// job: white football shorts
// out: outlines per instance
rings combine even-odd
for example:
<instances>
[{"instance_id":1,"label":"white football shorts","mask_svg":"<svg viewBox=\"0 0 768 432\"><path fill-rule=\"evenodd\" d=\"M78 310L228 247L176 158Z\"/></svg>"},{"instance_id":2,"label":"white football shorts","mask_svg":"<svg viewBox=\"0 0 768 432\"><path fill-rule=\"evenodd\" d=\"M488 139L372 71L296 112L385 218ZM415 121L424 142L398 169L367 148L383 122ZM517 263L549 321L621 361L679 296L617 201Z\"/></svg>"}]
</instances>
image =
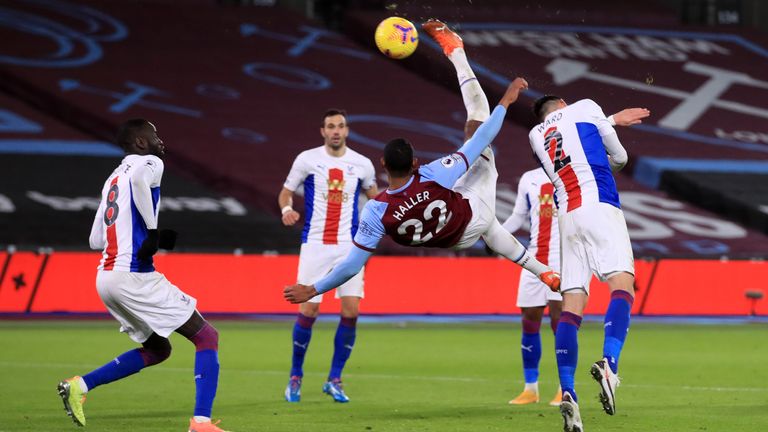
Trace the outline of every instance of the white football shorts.
<instances>
[{"instance_id":1,"label":"white football shorts","mask_svg":"<svg viewBox=\"0 0 768 432\"><path fill-rule=\"evenodd\" d=\"M626 272L634 275L634 262L632 249L624 216L621 210L609 204L601 202L582 206L573 211L559 214L559 224L561 239L561 292L582 288L588 295L590 281L593 274L603 281L614 272Z\"/></svg>"},{"instance_id":2,"label":"white football shorts","mask_svg":"<svg viewBox=\"0 0 768 432\"><path fill-rule=\"evenodd\" d=\"M297 280L298 284L310 285L321 279L333 269L333 267L342 262L353 246L352 242L341 244L331 245L312 243L305 243L301 245ZM354 276L335 290L335 297L338 298L346 296L364 297L364 267L359 273ZM308 302L317 303L321 303L323 298L323 294L311 298Z\"/></svg>"},{"instance_id":3,"label":"white football shorts","mask_svg":"<svg viewBox=\"0 0 768 432\"><path fill-rule=\"evenodd\" d=\"M464 175L458 179L453 188L454 191L459 193L468 200L472 211L472 218L466 228L462 237L453 248L458 249L465 249L471 247L488 231L492 222L496 220L496 185L498 177L494 155L490 147L486 147L478 158Z\"/></svg>"},{"instance_id":4,"label":"white football shorts","mask_svg":"<svg viewBox=\"0 0 768 432\"><path fill-rule=\"evenodd\" d=\"M546 306L549 301L562 301L562 297L560 293L554 292L537 277L532 273L523 269L520 276L516 305L521 308L526 307L541 307Z\"/></svg>"},{"instance_id":5,"label":"white football shorts","mask_svg":"<svg viewBox=\"0 0 768 432\"><path fill-rule=\"evenodd\" d=\"M121 324L120 332L125 332L134 342L143 343L154 333L166 338L189 319L195 311L197 300L183 292L167 280L164 275L158 272L142 273L98 270L96 280L97 293L109 311Z\"/></svg>"}]
</instances>

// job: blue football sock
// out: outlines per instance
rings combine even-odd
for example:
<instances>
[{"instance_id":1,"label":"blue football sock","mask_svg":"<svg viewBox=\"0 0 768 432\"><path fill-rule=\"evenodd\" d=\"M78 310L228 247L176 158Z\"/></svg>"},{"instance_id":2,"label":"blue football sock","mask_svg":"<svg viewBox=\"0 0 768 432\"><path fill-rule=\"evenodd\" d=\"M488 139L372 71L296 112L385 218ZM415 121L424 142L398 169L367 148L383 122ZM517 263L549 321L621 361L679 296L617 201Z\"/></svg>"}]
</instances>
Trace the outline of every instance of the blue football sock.
<instances>
[{"instance_id":1,"label":"blue football sock","mask_svg":"<svg viewBox=\"0 0 768 432\"><path fill-rule=\"evenodd\" d=\"M356 324L357 318L348 318L342 317L338 326L334 341L334 353L331 367L328 379L329 381L340 380L343 368L351 354L355 342L356 334Z\"/></svg>"},{"instance_id":2,"label":"blue football sock","mask_svg":"<svg viewBox=\"0 0 768 432\"><path fill-rule=\"evenodd\" d=\"M611 300L605 316L604 325L604 338L603 355L608 361L610 368L614 373L618 373L618 369L619 357L628 332L630 321L630 316L633 300L633 296L626 291L618 290L611 293Z\"/></svg>"},{"instance_id":3,"label":"blue football sock","mask_svg":"<svg viewBox=\"0 0 768 432\"><path fill-rule=\"evenodd\" d=\"M521 344L521 350L523 363L524 377L526 383L530 384L538 382L539 370L539 364L542 352L540 331L540 322L530 321L523 318L523 330Z\"/></svg>"},{"instance_id":4,"label":"blue football sock","mask_svg":"<svg viewBox=\"0 0 768 432\"><path fill-rule=\"evenodd\" d=\"M194 412L194 416L198 416L211 417L212 407L217 389L219 369L218 351L211 349L201 350L195 353L195 367L194 367L196 391L196 399Z\"/></svg>"},{"instance_id":5,"label":"blue football sock","mask_svg":"<svg viewBox=\"0 0 768 432\"><path fill-rule=\"evenodd\" d=\"M118 380L136 373L145 367L145 363L140 351L140 349L135 349L122 354L109 363L87 374L82 377L86 384L89 391L98 386Z\"/></svg>"},{"instance_id":6,"label":"blue football sock","mask_svg":"<svg viewBox=\"0 0 768 432\"><path fill-rule=\"evenodd\" d=\"M308 346L312 336L312 327L316 318L308 317L302 314L299 314L293 330L293 347L292 364L290 376L294 376L303 377L303 365Z\"/></svg>"},{"instance_id":7,"label":"blue football sock","mask_svg":"<svg viewBox=\"0 0 768 432\"><path fill-rule=\"evenodd\" d=\"M557 327L555 349L561 388L563 392L569 392L575 401L578 401L574 388L574 376L578 361L578 332L582 318L575 314L568 312L563 312Z\"/></svg>"}]
</instances>

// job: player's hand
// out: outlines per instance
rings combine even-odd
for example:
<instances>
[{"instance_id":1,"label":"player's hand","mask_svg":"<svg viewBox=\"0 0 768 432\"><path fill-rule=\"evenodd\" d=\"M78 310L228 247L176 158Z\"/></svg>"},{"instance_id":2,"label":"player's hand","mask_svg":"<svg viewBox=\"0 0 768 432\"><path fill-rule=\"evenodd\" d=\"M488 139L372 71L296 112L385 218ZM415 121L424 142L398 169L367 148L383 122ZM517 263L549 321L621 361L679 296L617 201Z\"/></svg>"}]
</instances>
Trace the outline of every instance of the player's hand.
<instances>
[{"instance_id":1,"label":"player's hand","mask_svg":"<svg viewBox=\"0 0 768 432\"><path fill-rule=\"evenodd\" d=\"M289 302L294 304L303 303L307 301L318 294L314 286L315 285L308 285L296 284L284 288L284 296L285 300Z\"/></svg>"},{"instance_id":2,"label":"player's hand","mask_svg":"<svg viewBox=\"0 0 768 432\"><path fill-rule=\"evenodd\" d=\"M289 210L291 211L288 211L282 215L282 223L286 226L291 226L295 224L300 219L300 215L297 211L293 210Z\"/></svg>"},{"instance_id":3,"label":"player's hand","mask_svg":"<svg viewBox=\"0 0 768 432\"><path fill-rule=\"evenodd\" d=\"M528 84L525 79L521 77L517 77L511 82L507 88L505 93L501 99L499 104L506 108L517 100L521 91L528 89Z\"/></svg>"},{"instance_id":4,"label":"player's hand","mask_svg":"<svg viewBox=\"0 0 768 432\"><path fill-rule=\"evenodd\" d=\"M147 231L147 236L142 243L137 253L137 257L141 260L148 260L158 251L159 243L158 229L153 229Z\"/></svg>"},{"instance_id":5,"label":"player's hand","mask_svg":"<svg viewBox=\"0 0 768 432\"><path fill-rule=\"evenodd\" d=\"M159 230L158 237L158 247L165 250L174 250L178 234L176 231L169 229L163 229Z\"/></svg>"},{"instance_id":6,"label":"player's hand","mask_svg":"<svg viewBox=\"0 0 768 432\"><path fill-rule=\"evenodd\" d=\"M646 118L650 116L650 111L645 108L629 108L621 111L613 115L614 120L617 126L630 126L642 123L642 119Z\"/></svg>"}]
</instances>

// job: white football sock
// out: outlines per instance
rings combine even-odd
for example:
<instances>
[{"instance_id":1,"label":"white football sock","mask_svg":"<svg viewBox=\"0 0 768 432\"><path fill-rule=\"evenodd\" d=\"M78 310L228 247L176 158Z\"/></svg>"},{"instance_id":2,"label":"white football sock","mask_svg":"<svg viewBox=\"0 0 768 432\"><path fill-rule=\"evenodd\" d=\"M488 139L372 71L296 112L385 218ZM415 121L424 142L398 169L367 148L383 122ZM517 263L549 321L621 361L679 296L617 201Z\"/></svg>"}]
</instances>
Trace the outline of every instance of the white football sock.
<instances>
[{"instance_id":1,"label":"white football sock","mask_svg":"<svg viewBox=\"0 0 768 432\"><path fill-rule=\"evenodd\" d=\"M538 382L533 382L535 383L526 383L525 386L525 390L527 390L532 392L536 394L540 393L539 392L538 386Z\"/></svg>"},{"instance_id":2,"label":"white football sock","mask_svg":"<svg viewBox=\"0 0 768 432\"><path fill-rule=\"evenodd\" d=\"M482 89L471 67L468 62L465 51L461 48L455 48L449 57L455 68L463 99L467 112L467 120L475 120L483 122L487 120L490 116L490 109L487 98Z\"/></svg>"},{"instance_id":3,"label":"white football sock","mask_svg":"<svg viewBox=\"0 0 768 432\"><path fill-rule=\"evenodd\" d=\"M193 417L196 423L204 423L209 422L212 420L208 417L200 416L195 416Z\"/></svg>"}]
</instances>

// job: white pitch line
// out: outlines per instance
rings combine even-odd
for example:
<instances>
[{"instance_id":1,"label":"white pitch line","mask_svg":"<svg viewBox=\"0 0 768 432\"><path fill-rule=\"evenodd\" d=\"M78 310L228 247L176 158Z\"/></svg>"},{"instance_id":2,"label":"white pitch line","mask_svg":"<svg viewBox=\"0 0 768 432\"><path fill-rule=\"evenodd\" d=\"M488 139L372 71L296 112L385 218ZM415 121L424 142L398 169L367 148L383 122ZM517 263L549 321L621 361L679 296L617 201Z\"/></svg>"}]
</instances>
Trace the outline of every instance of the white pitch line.
<instances>
[{"instance_id":1,"label":"white pitch line","mask_svg":"<svg viewBox=\"0 0 768 432\"><path fill-rule=\"evenodd\" d=\"M427 381L460 382L498 382L498 379L451 376L419 376L384 374L373 374L345 373L344 376L366 379L380 379L391 380L395 379ZM751 387L726 387L722 386L714 387L701 386L641 384L622 384L621 387L626 388L651 389L676 389L688 391L742 392L768 392L768 387L761 388ZM0 366L5 367L30 368L46 368L91 369L99 366L91 364L61 363L28 363L0 361ZM271 370L248 370L225 368L221 372L225 374L262 375L287 376L287 372L283 370L279 371ZM184 368L160 366L151 370L159 372L184 373L193 373L193 368ZM325 373L315 372L309 372L304 375L315 376L325 376ZM508 383L522 383L522 380L503 380ZM540 383L545 384L554 383L543 379Z\"/></svg>"}]
</instances>

